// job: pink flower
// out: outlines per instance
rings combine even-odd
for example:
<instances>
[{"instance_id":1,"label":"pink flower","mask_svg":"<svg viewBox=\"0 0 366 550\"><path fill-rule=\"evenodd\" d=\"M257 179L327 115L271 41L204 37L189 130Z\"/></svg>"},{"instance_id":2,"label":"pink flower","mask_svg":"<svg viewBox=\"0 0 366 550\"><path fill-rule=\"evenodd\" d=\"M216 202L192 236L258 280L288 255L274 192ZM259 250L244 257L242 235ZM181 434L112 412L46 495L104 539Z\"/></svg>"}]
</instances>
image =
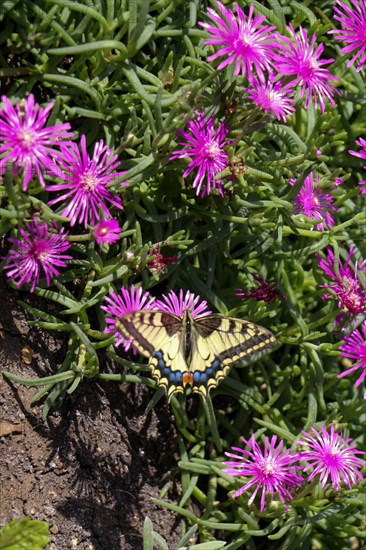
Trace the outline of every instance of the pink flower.
<instances>
[{"instance_id":1,"label":"pink flower","mask_svg":"<svg viewBox=\"0 0 366 550\"><path fill-rule=\"evenodd\" d=\"M336 40L340 40L348 44L339 51L343 54L347 54L355 51L355 55L347 63L347 67L351 67L358 59L358 66L356 70L359 72L365 64L366 60L366 4L365 0L350 0L354 8L353 10L339 0L336 0L337 5L333 7L335 13L334 18L340 22L342 26L342 30L337 29L328 31L328 34L334 34Z\"/></svg>"},{"instance_id":2,"label":"pink flower","mask_svg":"<svg viewBox=\"0 0 366 550\"><path fill-rule=\"evenodd\" d=\"M333 97L334 93L341 93L332 86L332 82L336 82L340 80L335 77L326 69L323 66L333 62L333 59L325 60L319 59L324 49L324 45L320 44L315 50L316 35L314 32L310 44L306 32L300 25L300 31L297 35L291 24L287 28L292 38L284 37L279 35L278 38L281 41L278 46L278 53L274 55L277 62L276 69L281 74L296 77L285 86L292 88L297 85L301 85L300 97L305 96L305 109L309 106L312 97L316 107L319 103L322 113L325 109L325 100L329 101L334 108L335 104Z\"/></svg>"},{"instance_id":3,"label":"pink flower","mask_svg":"<svg viewBox=\"0 0 366 550\"><path fill-rule=\"evenodd\" d=\"M344 343L339 348L342 356L354 360L355 362L352 366L338 376L338 378L342 378L355 371L360 369L361 373L354 386L358 388L366 376L366 321L364 321L361 326L363 334L363 337L360 330L356 329L348 336L344 338ZM366 399L366 389L363 397Z\"/></svg>"},{"instance_id":4,"label":"pink flower","mask_svg":"<svg viewBox=\"0 0 366 550\"><path fill-rule=\"evenodd\" d=\"M356 144L363 148L363 150L356 152L352 150L347 151L354 156L358 157L362 159L366 159L366 142L363 138L359 138L361 139L356 140ZM364 180L359 182L359 185L363 186L365 186L361 188L361 194L366 194L366 180ZM366 169L366 166L364 166L364 169Z\"/></svg>"},{"instance_id":5,"label":"pink flower","mask_svg":"<svg viewBox=\"0 0 366 550\"><path fill-rule=\"evenodd\" d=\"M63 228L58 229L56 224L40 223L35 217L31 222L25 224L26 230L18 229L21 239L8 238L8 241L12 243L15 248L11 248L5 262L4 270L8 270L6 274L8 278L16 282L18 288L27 283L31 283L30 291L33 292L40 279L42 271L46 279L46 285L50 286L52 279L60 273L58 268L62 268L67 266L64 260L69 260L73 257L63 253L70 248L71 244L67 239L67 233L65 233Z\"/></svg>"},{"instance_id":6,"label":"pink flower","mask_svg":"<svg viewBox=\"0 0 366 550\"><path fill-rule=\"evenodd\" d=\"M122 232L122 228L119 225L118 221L114 220L107 220L99 222L94 228L93 231L93 235L98 245L108 244L112 244L120 240L120 233Z\"/></svg>"},{"instance_id":7,"label":"pink flower","mask_svg":"<svg viewBox=\"0 0 366 550\"><path fill-rule=\"evenodd\" d=\"M339 491L342 479L349 488L364 478L358 470L365 465L364 461L357 458L356 454L365 454L361 451L357 450L355 446L349 444L352 440L351 438L344 440L341 434L337 434L333 425L331 425L329 433L325 427L321 426L321 434L313 426L311 429L313 434L302 432L302 439L297 441L297 444L308 447L308 450L298 452L298 460L309 462L303 471L306 472L313 467L314 469L308 478L310 482L317 474L323 488L330 478L333 489Z\"/></svg>"},{"instance_id":8,"label":"pink flower","mask_svg":"<svg viewBox=\"0 0 366 550\"><path fill-rule=\"evenodd\" d=\"M191 171L198 167L198 170L193 182L193 186L196 190L196 195L203 197L211 192L212 189L218 189L220 194L223 195L222 184L222 179L214 179L216 175L223 171L228 165L228 154L224 148L230 143L225 140L229 130L225 122L221 122L215 132L214 127L214 116L211 116L207 122L205 120L204 108L201 112L195 111L196 118L187 123L187 132L180 129L177 131L177 135L186 141L178 143L185 148L173 152L170 160L178 158L184 158L189 157L193 159L189 162L187 170L183 173L183 178L187 177Z\"/></svg>"},{"instance_id":9,"label":"pink flower","mask_svg":"<svg viewBox=\"0 0 366 550\"><path fill-rule=\"evenodd\" d=\"M253 278L260 283L257 289L246 291L241 289L237 289L238 292L234 295L245 298L253 298L259 301L264 301L267 303L273 302L277 296L287 299L283 294L279 292L276 283L269 283L260 276L254 273Z\"/></svg>"},{"instance_id":10,"label":"pink flower","mask_svg":"<svg viewBox=\"0 0 366 550\"><path fill-rule=\"evenodd\" d=\"M237 16L220 2L216 4L221 16L212 9L208 7L207 12L208 17L213 23L200 22L199 24L211 34L212 38L204 41L206 45L218 46L219 50L214 54L208 57L209 62L221 57L225 57L217 67L219 71L229 65L235 65L234 75L242 74L250 79L253 75L252 68L254 67L260 79L264 79L264 70L271 70L273 51L277 46L275 33L271 33L276 27L262 24L266 18L260 14L253 17L254 7L250 5L248 18L236 2L234 5Z\"/></svg>"},{"instance_id":11,"label":"pink flower","mask_svg":"<svg viewBox=\"0 0 366 550\"><path fill-rule=\"evenodd\" d=\"M6 96L2 96L3 107L0 112L0 155L5 154L0 161L0 175L5 173L8 162L13 164L13 175L23 174L23 181L22 190L26 191L30 182L36 173L40 184L44 187L43 173L52 158L57 158L61 155L57 149L61 144L60 140L74 136L72 132L67 132L70 128L70 124L66 123L53 126L45 127L49 113L54 104L50 102L44 109L35 103L33 94L30 94L27 99L13 106Z\"/></svg>"},{"instance_id":12,"label":"pink flower","mask_svg":"<svg viewBox=\"0 0 366 550\"><path fill-rule=\"evenodd\" d=\"M293 95L293 90L282 86L281 80L274 82L275 77L274 73L271 73L267 82L259 80L255 78L251 79L250 83L253 88L244 88L244 90L248 92L248 97L259 107L263 109L265 113L272 112L278 120L282 120L286 123L286 117L295 112L295 108L291 105L296 101L287 96Z\"/></svg>"},{"instance_id":13,"label":"pink flower","mask_svg":"<svg viewBox=\"0 0 366 550\"><path fill-rule=\"evenodd\" d=\"M322 222L315 227L322 232L325 228L328 229L334 225L334 219L329 210L337 211L337 208L331 204L334 200L332 196L315 188L312 172L306 178L303 185L294 201L295 208L294 214L302 213L312 221L323 220Z\"/></svg>"},{"instance_id":14,"label":"pink flower","mask_svg":"<svg viewBox=\"0 0 366 550\"><path fill-rule=\"evenodd\" d=\"M60 215L70 219L71 227L77 223L83 224L86 228L89 218L91 224L95 225L101 218L101 211L106 219L111 218L109 210L104 202L108 202L119 209L123 209L120 198L109 191L106 187L124 175L124 172L114 172L121 163L117 159L117 155L113 155L113 150L108 148L101 139L95 145L92 159L88 155L85 135L82 135L80 144L81 152L77 144L72 142L67 145L61 144L62 158L57 159L57 163L48 164L49 173L63 180L65 183L46 186L48 191L66 191L56 199L51 200L48 204L52 205L61 202L65 203ZM120 182L119 186L127 186L126 182Z\"/></svg>"},{"instance_id":15,"label":"pink flower","mask_svg":"<svg viewBox=\"0 0 366 550\"><path fill-rule=\"evenodd\" d=\"M201 297L188 291L184 294L182 289L180 289L179 296L172 290L169 291L168 295L162 295L162 299L158 299L155 303L154 309L167 312L177 316L183 318L185 310L188 310L193 318L201 318L209 315L213 312L207 309L207 301L201 301Z\"/></svg>"},{"instance_id":16,"label":"pink flower","mask_svg":"<svg viewBox=\"0 0 366 550\"><path fill-rule=\"evenodd\" d=\"M293 498L289 491L303 484L303 479L295 472L302 467L294 465L297 457L297 453L292 453L287 449L282 450L284 443L282 439L276 447L277 436L272 436L271 440L265 436L264 452L255 440L254 434L249 440L242 438L240 439L248 446L250 450L232 447L232 450L241 454L236 454L225 452L226 456L236 459L235 461L223 462L227 467L222 471L231 476L241 476L250 478L245 485L233 494L233 498L238 497L251 488L255 487L254 491L248 501L248 505L251 505L259 490L262 490L260 506L260 511L264 512L266 496L270 495L272 500L277 492L281 501L285 503Z\"/></svg>"},{"instance_id":17,"label":"pink flower","mask_svg":"<svg viewBox=\"0 0 366 550\"><path fill-rule=\"evenodd\" d=\"M132 284L129 290L124 287L121 287L121 294L118 294L114 291L112 291L104 298L108 305L100 307L111 317L106 317L105 319L107 326L103 333L112 333L115 339L114 345L117 347L123 343L124 350L127 351L131 348L132 340L125 339L115 327L116 320L126 314L141 310L149 310L156 309L154 302L155 302L155 298L151 296L148 292L143 292L142 286L137 289Z\"/></svg>"},{"instance_id":18,"label":"pink flower","mask_svg":"<svg viewBox=\"0 0 366 550\"><path fill-rule=\"evenodd\" d=\"M366 288L363 287L358 277L358 270L362 272L366 272L366 260L362 261L360 265L356 262L353 268L350 265L350 261L353 255L353 248L351 248L344 266L340 260L335 259L332 249L328 247L327 252L327 258L322 258L318 257L318 266L335 282L325 285L321 285L321 288L326 288L332 291L326 294L321 298L326 299L334 296L338 298L338 306L343 312L348 312L356 315L366 311Z\"/></svg>"}]
</instances>

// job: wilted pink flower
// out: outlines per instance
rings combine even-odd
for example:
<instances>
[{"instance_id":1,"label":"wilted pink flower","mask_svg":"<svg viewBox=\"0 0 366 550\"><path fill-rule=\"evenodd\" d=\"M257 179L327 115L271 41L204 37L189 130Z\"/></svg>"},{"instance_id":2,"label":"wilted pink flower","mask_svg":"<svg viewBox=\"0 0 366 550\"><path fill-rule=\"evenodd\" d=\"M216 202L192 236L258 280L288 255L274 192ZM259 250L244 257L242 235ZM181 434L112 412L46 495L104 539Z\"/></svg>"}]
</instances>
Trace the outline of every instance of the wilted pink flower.
<instances>
[{"instance_id":1,"label":"wilted pink flower","mask_svg":"<svg viewBox=\"0 0 366 550\"><path fill-rule=\"evenodd\" d=\"M363 337L360 330L356 329L348 336L344 338L344 343L339 348L342 356L354 360L354 364L344 372L338 375L338 378L342 378L360 369L361 373L354 386L358 388L366 376L366 321L364 321L361 326L363 334ZM363 397L366 399L366 389Z\"/></svg>"},{"instance_id":2,"label":"wilted pink flower","mask_svg":"<svg viewBox=\"0 0 366 550\"><path fill-rule=\"evenodd\" d=\"M363 138L359 138L361 139L356 140L356 144L363 148L364 149L358 152L351 150L347 151L352 155L366 160L366 142ZM366 180L364 180L359 182L359 185L363 186L365 186L361 188L361 194L366 194ZM366 166L364 166L364 169L366 169Z\"/></svg>"},{"instance_id":3,"label":"wilted pink flower","mask_svg":"<svg viewBox=\"0 0 366 550\"><path fill-rule=\"evenodd\" d=\"M343 440L342 434L336 434L333 424L328 432L324 426L320 426L321 434L313 426L311 429L313 433L301 432L302 439L298 440L296 444L308 447L308 450L298 452L298 459L310 463L302 470L306 472L313 467L314 469L308 478L310 482L315 476L319 475L319 479L323 488L330 478L332 488L339 491L342 479L347 486L351 488L352 485L363 479L363 477L359 470L366 464L363 460L357 458L356 454L364 454L363 452L356 449L355 445L349 445L352 439Z\"/></svg>"},{"instance_id":4,"label":"wilted pink flower","mask_svg":"<svg viewBox=\"0 0 366 550\"><path fill-rule=\"evenodd\" d=\"M124 287L121 287L121 294L117 294L115 291L111 291L108 296L104 298L108 305L100 307L111 317L106 317L105 319L107 326L103 333L112 333L115 338L115 343L113 344L117 347L123 343L124 350L127 351L131 348L132 343L131 339L125 339L115 327L115 321L124 315L137 311L156 309L154 302L155 302L155 298L151 296L148 292L143 292L142 286L137 289L132 284L129 290Z\"/></svg>"},{"instance_id":5,"label":"wilted pink flower","mask_svg":"<svg viewBox=\"0 0 366 550\"><path fill-rule=\"evenodd\" d=\"M123 176L125 172L115 172L116 168L121 164L108 146L101 140L95 144L92 159L88 155L85 135L81 135L80 152L78 145L72 142L67 145L61 145L62 158L57 159L57 163L48 164L48 169L50 174L59 178L66 183L46 186L48 191L66 191L61 196L48 202L49 206L62 202L66 204L61 211L61 215L70 219L70 226L80 223L87 227L88 219L93 226L104 216L107 220L112 217L105 203L108 202L119 209L123 209L120 197L111 193L107 187ZM126 182L120 182L119 186L127 186Z\"/></svg>"},{"instance_id":6,"label":"wilted pink flower","mask_svg":"<svg viewBox=\"0 0 366 550\"><path fill-rule=\"evenodd\" d=\"M246 484L233 494L233 498L238 497L251 488L255 487L254 491L249 500L247 505L251 505L259 490L262 490L260 506L260 511L264 512L266 495L270 495L272 501L275 493L278 493L281 502L285 503L293 498L290 491L301 485L304 479L295 472L301 467L293 464L296 462L297 454L293 453L286 449L282 450L284 443L281 439L276 448L277 436L272 436L271 440L265 436L264 452L255 440L253 435L249 440L242 438L240 439L248 446L250 450L232 447L232 450L241 454L236 454L225 452L226 456L236 459L235 461L228 461L223 463L227 466L222 471L231 476L237 476L250 477L250 479Z\"/></svg>"},{"instance_id":7,"label":"wilted pink flower","mask_svg":"<svg viewBox=\"0 0 366 550\"><path fill-rule=\"evenodd\" d=\"M286 123L286 117L296 111L292 104L296 101L288 96L293 95L293 90L289 88L283 87L281 81L274 82L275 78L274 73L271 73L267 82L254 78L250 80L251 88L244 88L244 90L248 92L248 97L259 107L265 111L265 113L272 112L278 120L282 120Z\"/></svg>"},{"instance_id":8,"label":"wilted pink flower","mask_svg":"<svg viewBox=\"0 0 366 550\"><path fill-rule=\"evenodd\" d=\"M215 131L214 126L215 117L211 116L206 123L203 107L201 113L195 111L196 118L188 121L187 126L188 131L178 130L177 135L186 141L179 142L183 149L172 152L170 160L189 157L193 159L189 162L187 170L183 174L184 179L198 166L198 170L193 182L193 186L196 190L196 195L203 197L211 192L211 190L217 188L220 194L223 195L222 184L222 179L215 179L215 176L224 170L228 165L228 154L225 148L229 143L225 139L228 133L229 129L225 122L221 122Z\"/></svg>"},{"instance_id":9,"label":"wilted pink flower","mask_svg":"<svg viewBox=\"0 0 366 550\"><path fill-rule=\"evenodd\" d=\"M154 305L154 309L167 312L183 318L185 310L188 310L193 318L201 318L209 315L213 312L207 309L207 302L201 300L200 296L194 294L187 290L185 294L181 288L179 296L172 290L169 291L168 295L162 295L162 299L157 300Z\"/></svg>"},{"instance_id":10,"label":"wilted pink flower","mask_svg":"<svg viewBox=\"0 0 366 550\"><path fill-rule=\"evenodd\" d=\"M287 28L292 38L290 38L279 35L278 53L275 54L276 64L276 70L281 74L296 77L285 86L292 88L297 85L301 86L299 97L305 97L305 107L308 107L312 97L316 107L319 103L322 113L325 109L325 100L329 101L334 108L335 104L333 98L334 93L340 93L334 87L332 83L340 80L335 77L326 69L323 66L333 62L333 59L325 60L319 59L324 49L324 45L320 44L315 50L316 34L314 33L310 43L306 32L300 25L300 31L297 35L291 24Z\"/></svg>"},{"instance_id":11,"label":"wilted pink flower","mask_svg":"<svg viewBox=\"0 0 366 550\"><path fill-rule=\"evenodd\" d=\"M74 136L72 132L68 132L71 124L67 123L45 127L49 113L55 103L50 103L44 108L35 103L33 94L30 94L27 99L13 106L6 96L2 96L3 107L0 111L0 156L0 175L4 174L8 162L13 163L13 175L23 174L23 181L22 190L26 191L32 178L36 173L41 186L45 186L43 174L51 159L59 157L60 153L57 149L61 144L60 140Z\"/></svg>"},{"instance_id":12,"label":"wilted pink flower","mask_svg":"<svg viewBox=\"0 0 366 550\"><path fill-rule=\"evenodd\" d=\"M237 289L236 296L246 298L253 298L259 301L265 301L266 303L270 303L274 301L278 297L287 298L281 293L280 293L275 282L269 283L259 275L255 274L254 273L253 278L261 284L256 289L252 290L245 291L242 289Z\"/></svg>"},{"instance_id":13,"label":"wilted pink flower","mask_svg":"<svg viewBox=\"0 0 366 550\"><path fill-rule=\"evenodd\" d=\"M295 208L294 213L295 214L301 213L313 221L323 220L322 223L317 224L316 229L321 230L328 229L334 225L334 219L329 210L337 211L337 208L331 204L334 200L332 196L316 188L314 184L313 173L310 173L306 178L303 185L294 201Z\"/></svg>"},{"instance_id":14,"label":"wilted pink flower","mask_svg":"<svg viewBox=\"0 0 366 550\"><path fill-rule=\"evenodd\" d=\"M114 220L105 220L98 223L93 229L93 235L98 245L108 244L112 244L116 242L120 239L120 233L122 232L122 228L119 225L118 221Z\"/></svg>"},{"instance_id":15,"label":"wilted pink flower","mask_svg":"<svg viewBox=\"0 0 366 550\"><path fill-rule=\"evenodd\" d=\"M159 247L155 246L152 250L150 254L148 255L146 264L149 269L153 271L159 272L163 272L166 270L166 266L170 264L176 263L178 256L164 257Z\"/></svg>"},{"instance_id":16,"label":"wilted pink flower","mask_svg":"<svg viewBox=\"0 0 366 550\"><path fill-rule=\"evenodd\" d=\"M336 261L332 249L327 247L327 258L322 258L318 257L318 265L334 282L327 285L320 285L321 288L326 288L333 291L322 296L323 299L336 296L338 299L338 306L342 311L342 313L348 312L356 315L366 311L366 289L361 283L358 277L358 270L362 272L366 272L366 260L362 261L360 265L356 262L353 268L349 265L354 251L351 247L345 266L340 260Z\"/></svg>"},{"instance_id":17,"label":"wilted pink flower","mask_svg":"<svg viewBox=\"0 0 366 550\"><path fill-rule=\"evenodd\" d=\"M66 267L65 260L69 260L73 257L63 253L70 248L71 244L67 239L67 233L64 232L64 228L59 229L55 223L52 224L40 223L35 217L31 223L25 223L26 230L18 229L21 239L8 238L8 239L14 246L9 252L4 267L7 277L16 282L18 288L27 283L31 283L30 291L33 292L40 279L42 271L46 279L46 285L49 286L52 279L60 273L58 268Z\"/></svg>"},{"instance_id":18,"label":"wilted pink flower","mask_svg":"<svg viewBox=\"0 0 366 550\"><path fill-rule=\"evenodd\" d=\"M265 16L256 14L253 18L254 6L250 5L248 18L236 2L234 6L237 16L220 2L217 2L218 14L211 8L206 9L208 17L213 23L199 22L213 37L204 41L206 45L218 46L219 50L214 54L208 57L209 62L221 57L225 57L217 67L219 71L229 65L235 65L234 75L242 74L250 79L253 75L253 66L260 79L264 79L264 70L271 70L273 51L277 46L275 33L271 33L276 27L261 24L265 21Z\"/></svg>"},{"instance_id":19,"label":"wilted pink flower","mask_svg":"<svg viewBox=\"0 0 366 550\"><path fill-rule=\"evenodd\" d=\"M366 4L365 0L349 0L353 6L353 10L339 0L336 0L336 4L333 8L335 13L334 18L340 22L342 26L342 30L337 29L328 31L328 34L334 34L336 40L340 40L348 44L339 51L343 54L347 54L355 51L355 55L347 63L347 67L351 67L357 60L358 64L357 71L359 72L365 64L366 60Z\"/></svg>"}]
</instances>

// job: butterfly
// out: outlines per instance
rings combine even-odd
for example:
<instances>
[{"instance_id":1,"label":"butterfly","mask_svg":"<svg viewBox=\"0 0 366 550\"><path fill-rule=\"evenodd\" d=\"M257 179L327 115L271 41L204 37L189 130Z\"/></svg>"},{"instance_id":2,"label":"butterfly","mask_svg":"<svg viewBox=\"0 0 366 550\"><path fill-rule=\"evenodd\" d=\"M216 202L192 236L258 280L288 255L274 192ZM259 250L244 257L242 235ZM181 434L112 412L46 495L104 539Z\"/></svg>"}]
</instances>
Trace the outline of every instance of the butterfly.
<instances>
[{"instance_id":1,"label":"butterfly","mask_svg":"<svg viewBox=\"0 0 366 550\"><path fill-rule=\"evenodd\" d=\"M183 318L163 311L140 310L120 317L114 325L125 339L131 339L134 346L143 356L149 358L149 366L156 381L166 392L169 400L175 392L184 392L185 386L191 386L193 392L198 393L204 398L224 379L233 363L241 359L253 356L275 345L277 340L270 331L251 322L234 318L211 315L194 320L189 310L185 310Z\"/></svg>"}]
</instances>

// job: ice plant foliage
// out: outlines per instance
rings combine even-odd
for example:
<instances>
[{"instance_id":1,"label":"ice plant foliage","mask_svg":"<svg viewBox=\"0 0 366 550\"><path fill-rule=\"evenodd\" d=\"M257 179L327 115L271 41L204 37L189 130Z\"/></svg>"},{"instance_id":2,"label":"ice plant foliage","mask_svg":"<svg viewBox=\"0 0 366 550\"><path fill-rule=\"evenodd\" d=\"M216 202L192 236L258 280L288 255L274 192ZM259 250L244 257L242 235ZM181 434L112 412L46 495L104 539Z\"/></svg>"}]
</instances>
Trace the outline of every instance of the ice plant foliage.
<instances>
[{"instance_id":1,"label":"ice plant foliage","mask_svg":"<svg viewBox=\"0 0 366 550\"><path fill-rule=\"evenodd\" d=\"M86 144L86 136L82 135L79 149L78 143L60 144L62 156L48 166L49 173L61 179L64 183L48 185L46 190L63 192L60 196L50 201L49 205L64 203L61 212L62 216L69 218L71 227L77 223L83 224L86 228L89 220L93 226L103 217L107 219L112 217L106 204L109 203L119 209L123 209L121 198L109 190L108 186L123 176L125 172L115 172L121 163L117 160L117 155L101 140L95 144L92 158L88 154ZM126 186L127 182L120 182L119 186Z\"/></svg>"},{"instance_id":2,"label":"ice plant foliage","mask_svg":"<svg viewBox=\"0 0 366 550\"><path fill-rule=\"evenodd\" d=\"M360 330L356 329L348 336L344 338L344 343L339 348L341 355L346 358L351 359L354 361L353 365L345 371L338 375L338 378L342 378L356 371L360 371L360 375L355 384L355 387L358 388L366 377L366 320L361 324L362 335ZM364 399L366 399L366 389L364 395Z\"/></svg>"},{"instance_id":3,"label":"ice plant foliage","mask_svg":"<svg viewBox=\"0 0 366 550\"><path fill-rule=\"evenodd\" d=\"M275 81L275 77L274 73L271 73L267 82L259 80L256 78L251 79L250 83L251 87L243 89L248 93L248 98L252 100L254 104L261 108L266 113L271 113L280 121L286 122L286 117L292 114L296 109L292 106L295 100L290 97L293 93L292 89L283 86L280 80Z\"/></svg>"},{"instance_id":4,"label":"ice plant foliage","mask_svg":"<svg viewBox=\"0 0 366 550\"><path fill-rule=\"evenodd\" d=\"M93 235L98 245L109 244L113 244L120 239L120 234L122 230L117 220L106 220L100 222L94 227L93 231Z\"/></svg>"},{"instance_id":5,"label":"ice plant foliage","mask_svg":"<svg viewBox=\"0 0 366 550\"><path fill-rule=\"evenodd\" d=\"M366 260L364 260L358 265L357 261L353 267L350 263L354 251L351 247L348 257L344 266L341 260L336 261L332 249L328 247L326 258L318 258L318 266L334 281L326 285L320 285L332 291L326 294L321 298L326 299L330 297L334 297L338 298L338 306L343 313L349 313L356 315L366 311L366 289L361 283L358 276L358 271L366 273Z\"/></svg>"},{"instance_id":6,"label":"ice plant foliage","mask_svg":"<svg viewBox=\"0 0 366 550\"><path fill-rule=\"evenodd\" d=\"M185 141L179 142L183 149L174 151L171 156L170 160L190 157L189 158L193 159L189 162L187 170L182 174L185 179L194 169L199 168L193 182L193 188L196 189L196 195L203 197L208 194L214 189L218 189L219 193L223 196L222 183L222 179L215 179L215 176L224 170L228 165L228 154L225 148L230 143L225 140L228 133L229 129L225 121L221 122L218 126L216 130L214 129L215 117L211 116L206 122L205 115L203 107L201 113L195 110L195 118L187 122L187 131L179 129L176 134Z\"/></svg>"},{"instance_id":7,"label":"ice plant foliage","mask_svg":"<svg viewBox=\"0 0 366 550\"><path fill-rule=\"evenodd\" d=\"M264 511L267 494L273 499L276 492L282 502L285 503L293 499L291 491L300 486L303 482L302 477L295 472L301 467L295 464L297 455L283 448L284 442L281 440L276 446L277 436L272 436L271 440L266 436L263 450L256 441L254 435L248 440L240 438L250 450L234 447L231 448L237 454L225 452L225 455L236 460L227 461L223 463L227 466L222 471L231 476L250 477L249 481L233 494L233 498L238 497L250 489L254 487L254 491L249 499L248 504L250 506L261 489L260 512Z\"/></svg>"},{"instance_id":8,"label":"ice plant foliage","mask_svg":"<svg viewBox=\"0 0 366 550\"><path fill-rule=\"evenodd\" d=\"M358 152L351 150L347 151L352 155L366 160L366 140L362 138L358 139L360 140L356 140L356 144L360 146L363 150L361 150ZM366 180L364 180L359 182L359 185L361 185L361 194L365 194L366 196ZM366 169L366 166L363 167Z\"/></svg>"},{"instance_id":9,"label":"ice plant foliage","mask_svg":"<svg viewBox=\"0 0 366 550\"><path fill-rule=\"evenodd\" d=\"M321 58L324 48L324 44L319 44L316 48L316 34L314 33L310 42L306 30L300 26L299 33L296 33L291 24L287 27L290 37L278 35L278 51L275 55L276 63L276 69L280 74L295 77L285 86L293 88L296 86L300 86L299 98L305 97L305 108L309 106L312 98L315 106L320 105L321 112L325 112L325 102L328 101L335 108L334 93L340 93L332 84L340 80L334 76L323 66L333 62L333 59L325 60Z\"/></svg>"},{"instance_id":10,"label":"ice plant foliage","mask_svg":"<svg viewBox=\"0 0 366 550\"><path fill-rule=\"evenodd\" d=\"M108 296L104 298L108 305L106 306L102 305L101 308L111 317L106 317L105 319L107 326L104 332L108 334L112 333L115 339L114 344L117 347L123 343L124 350L127 351L131 348L132 340L126 340L115 327L115 323L118 318L122 316L135 311L156 309L155 303L155 298L148 293L143 291L142 286L136 289L133 284L129 289L121 286L121 293L117 294L115 291L111 291Z\"/></svg>"},{"instance_id":11,"label":"ice plant foliage","mask_svg":"<svg viewBox=\"0 0 366 550\"><path fill-rule=\"evenodd\" d=\"M339 51L344 54L354 53L353 57L347 62L347 67L350 67L357 62L358 64L356 69L358 72L364 67L366 60L366 0L350 0L351 8L339 0L336 0L336 4L333 8L334 12L333 18L341 23L342 29L331 30L327 33L335 35L335 39L343 42L347 45Z\"/></svg>"},{"instance_id":12,"label":"ice plant foliage","mask_svg":"<svg viewBox=\"0 0 366 550\"><path fill-rule=\"evenodd\" d=\"M25 223L25 229L19 228L19 238L9 238L8 241L13 245L8 254L4 268L9 279L16 282L18 288L27 283L31 284L30 292L33 292L43 273L46 280L46 285L49 286L53 278L60 274L59 268L63 268L67 267L66 260L71 260L73 257L64 253L71 247L71 243L67 239L67 234L63 228L59 229L56 224L41 223L35 218L29 223Z\"/></svg>"},{"instance_id":13,"label":"ice plant foliage","mask_svg":"<svg viewBox=\"0 0 366 550\"><path fill-rule=\"evenodd\" d=\"M361 472L359 471L366 463L356 456L365 453L357 449L354 444L350 446L351 438L344 440L341 434L337 434L333 425L328 430L322 425L319 433L313 426L311 429L312 433L302 432L301 436L296 445L308 447L298 453L298 459L309 463L302 471L306 472L314 468L308 478L309 481L318 476L323 489L329 480L333 489L339 491L340 489L342 480L349 488L363 479Z\"/></svg>"},{"instance_id":14,"label":"ice plant foliage","mask_svg":"<svg viewBox=\"0 0 366 550\"><path fill-rule=\"evenodd\" d=\"M74 132L69 132L70 124L66 123L47 127L45 126L50 112L54 104L50 103L44 108L40 107L34 100L34 95L30 94L27 99L13 106L7 96L2 96L3 107L0 111L0 156L0 174L4 174L8 162L13 165L13 174L23 176L22 190L26 191L32 178L36 174L41 185L45 186L43 174L51 159L60 156L59 147L64 139L72 137Z\"/></svg>"},{"instance_id":15,"label":"ice plant foliage","mask_svg":"<svg viewBox=\"0 0 366 550\"><path fill-rule=\"evenodd\" d=\"M242 289L237 289L236 296L246 298L252 298L258 301L265 301L266 303L270 303L274 301L276 297L287 298L281 293L280 293L275 282L271 283L268 282L260 276L254 273L253 278L260 283L256 289L247 291Z\"/></svg>"},{"instance_id":16,"label":"ice plant foliage","mask_svg":"<svg viewBox=\"0 0 366 550\"><path fill-rule=\"evenodd\" d=\"M312 221L316 221L323 220L315 227L319 230L328 229L334 225L334 219L329 210L337 211L337 207L332 205L333 197L327 193L322 192L321 190L315 187L313 173L310 173L306 178L303 185L294 201L295 208L294 214L302 213Z\"/></svg>"},{"instance_id":17,"label":"ice plant foliage","mask_svg":"<svg viewBox=\"0 0 366 550\"><path fill-rule=\"evenodd\" d=\"M207 8L207 15L211 22L204 22L198 23L211 34L211 38L205 40L204 44L218 46L218 51L207 58L209 62L224 57L216 69L220 70L229 65L234 65L234 75L241 74L249 79L253 76L253 68L262 81L264 77L264 70L270 71L271 67L274 49L277 47L276 36L272 31L276 28L274 26L262 25L266 18L261 15L254 15L254 7L250 4L248 17L236 2L234 6L236 14L224 6L221 2L217 2L218 13L211 8Z\"/></svg>"},{"instance_id":18,"label":"ice plant foliage","mask_svg":"<svg viewBox=\"0 0 366 550\"><path fill-rule=\"evenodd\" d=\"M201 318L209 315L213 312L207 309L207 302L201 300L200 296L188 291L185 294L181 288L178 295L171 289L167 295L162 294L162 298L156 301L154 309L167 312L177 316L183 318L185 310L188 310L194 319Z\"/></svg>"}]
</instances>

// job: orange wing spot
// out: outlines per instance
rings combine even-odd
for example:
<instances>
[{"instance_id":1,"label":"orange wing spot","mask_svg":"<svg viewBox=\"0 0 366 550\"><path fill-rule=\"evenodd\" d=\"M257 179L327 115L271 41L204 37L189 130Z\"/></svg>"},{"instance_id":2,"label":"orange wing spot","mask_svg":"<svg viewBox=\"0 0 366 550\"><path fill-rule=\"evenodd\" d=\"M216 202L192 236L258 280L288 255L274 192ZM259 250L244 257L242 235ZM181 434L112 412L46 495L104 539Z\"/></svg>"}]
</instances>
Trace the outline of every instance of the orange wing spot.
<instances>
[{"instance_id":1,"label":"orange wing spot","mask_svg":"<svg viewBox=\"0 0 366 550\"><path fill-rule=\"evenodd\" d=\"M189 385L193 385L193 373L187 372L185 372L182 377L184 388L187 384Z\"/></svg>"}]
</instances>

